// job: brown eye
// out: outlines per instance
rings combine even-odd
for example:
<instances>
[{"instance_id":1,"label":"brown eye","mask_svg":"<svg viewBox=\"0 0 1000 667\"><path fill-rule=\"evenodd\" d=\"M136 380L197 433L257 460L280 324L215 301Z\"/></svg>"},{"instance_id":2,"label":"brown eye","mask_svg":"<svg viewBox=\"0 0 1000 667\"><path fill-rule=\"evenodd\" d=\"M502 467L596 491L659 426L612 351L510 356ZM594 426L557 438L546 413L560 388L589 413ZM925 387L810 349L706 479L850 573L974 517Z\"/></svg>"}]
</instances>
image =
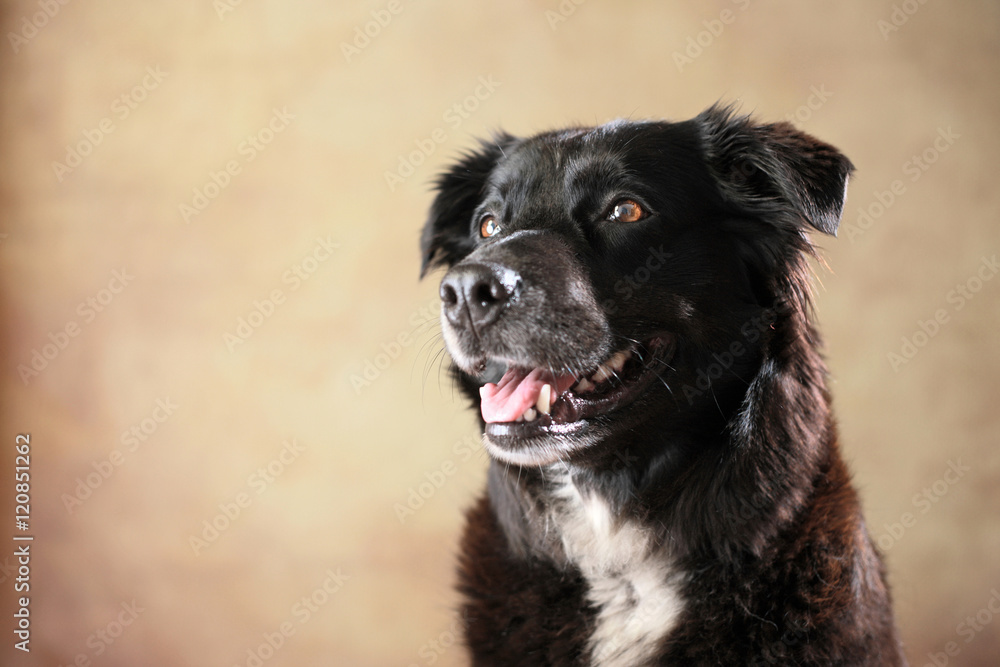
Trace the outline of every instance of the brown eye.
<instances>
[{"instance_id":1,"label":"brown eye","mask_svg":"<svg viewBox=\"0 0 1000 667\"><path fill-rule=\"evenodd\" d=\"M496 220L495 216L491 215L487 215L481 220L480 233L483 238L489 238L496 234L500 231L500 227Z\"/></svg>"},{"instance_id":2,"label":"brown eye","mask_svg":"<svg viewBox=\"0 0 1000 667\"><path fill-rule=\"evenodd\" d=\"M640 204L633 200L629 199L625 199L616 203L607 219L619 222L629 223L638 221L646 217L646 213Z\"/></svg>"}]
</instances>

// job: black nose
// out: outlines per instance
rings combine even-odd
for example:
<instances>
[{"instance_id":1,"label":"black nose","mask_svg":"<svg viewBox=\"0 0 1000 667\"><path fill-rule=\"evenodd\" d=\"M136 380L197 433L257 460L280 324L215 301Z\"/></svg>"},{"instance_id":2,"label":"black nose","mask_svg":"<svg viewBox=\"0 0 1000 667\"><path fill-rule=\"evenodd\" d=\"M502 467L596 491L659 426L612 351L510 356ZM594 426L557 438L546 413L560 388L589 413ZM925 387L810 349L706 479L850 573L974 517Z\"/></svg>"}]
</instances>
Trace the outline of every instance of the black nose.
<instances>
[{"instance_id":1,"label":"black nose","mask_svg":"<svg viewBox=\"0 0 1000 667\"><path fill-rule=\"evenodd\" d=\"M445 315L451 324L457 327L465 327L471 325L474 330L478 330L494 322L511 300L515 298L520 287L520 277L511 270L483 264L461 264L452 268L443 279L439 290Z\"/></svg>"}]
</instances>

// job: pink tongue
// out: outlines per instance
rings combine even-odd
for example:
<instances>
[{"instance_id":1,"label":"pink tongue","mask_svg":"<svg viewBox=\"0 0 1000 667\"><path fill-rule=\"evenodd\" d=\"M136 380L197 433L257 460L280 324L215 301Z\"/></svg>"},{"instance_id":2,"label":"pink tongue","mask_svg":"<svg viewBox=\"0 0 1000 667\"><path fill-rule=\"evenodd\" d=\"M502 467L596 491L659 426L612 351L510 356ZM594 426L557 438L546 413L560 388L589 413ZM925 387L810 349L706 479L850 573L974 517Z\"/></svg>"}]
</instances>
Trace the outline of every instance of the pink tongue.
<instances>
[{"instance_id":1,"label":"pink tongue","mask_svg":"<svg viewBox=\"0 0 1000 667\"><path fill-rule=\"evenodd\" d=\"M542 388L546 384L552 385L552 395L550 400L554 402L560 394L575 382L575 377L571 375L554 376L551 372L537 368L526 374L523 370L508 369L498 384L489 383L480 388L482 416L487 423L515 422L528 408L536 404Z\"/></svg>"}]
</instances>

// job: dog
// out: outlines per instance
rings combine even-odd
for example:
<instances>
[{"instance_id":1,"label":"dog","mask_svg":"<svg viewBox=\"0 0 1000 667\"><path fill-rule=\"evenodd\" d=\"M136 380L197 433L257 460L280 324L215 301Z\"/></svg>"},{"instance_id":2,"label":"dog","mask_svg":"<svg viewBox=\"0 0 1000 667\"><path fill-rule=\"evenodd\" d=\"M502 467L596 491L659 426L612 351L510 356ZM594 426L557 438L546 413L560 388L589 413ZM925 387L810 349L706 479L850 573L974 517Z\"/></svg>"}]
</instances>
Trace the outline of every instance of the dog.
<instances>
[{"instance_id":1,"label":"dog","mask_svg":"<svg viewBox=\"0 0 1000 667\"><path fill-rule=\"evenodd\" d=\"M821 344L811 313L811 233L836 234L853 165L839 150L783 123L765 124L719 103L687 122L617 121L518 138L502 132L459 158L435 183L436 193L421 238L422 274L441 266L442 335L459 385L478 409L490 462L486 494L468 511L458 565L465 642L474 665L592 665L606 667L653 665L905 665L881 558L869 535L838 444Z\"/></svg>"}]
</instances>

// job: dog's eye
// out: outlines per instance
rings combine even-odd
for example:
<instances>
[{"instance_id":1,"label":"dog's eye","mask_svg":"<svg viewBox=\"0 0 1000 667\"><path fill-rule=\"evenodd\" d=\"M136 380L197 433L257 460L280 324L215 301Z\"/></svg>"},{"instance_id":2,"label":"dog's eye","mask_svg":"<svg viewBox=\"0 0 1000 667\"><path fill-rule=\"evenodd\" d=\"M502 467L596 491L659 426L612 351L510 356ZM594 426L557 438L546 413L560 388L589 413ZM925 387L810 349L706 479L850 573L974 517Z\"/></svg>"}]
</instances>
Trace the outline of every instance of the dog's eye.
<instances>
[{"instance_id":1,"label":"dog's eye","mask_svg":"<svg viewBox=\"0 0 1000 667\"><path fill-rule=\"evenodd\" d=\"M636 222L646 217L646 212L638 202L630 199L623 199L615 204L608 217L609 220L627 223Z\"/></svg>"},{"instance_id":2,"label":"dog's eye","mask_svg":"<svg viewBox=\"0 0 1000 667\"><path fill-rule=\"evenodd\" d=\"M491 214L490 214L483 217L480 224L480 235L484 238L489 238L496 234L500 231L500 227L495 217Z\"/></svg>"}]
</instances>

